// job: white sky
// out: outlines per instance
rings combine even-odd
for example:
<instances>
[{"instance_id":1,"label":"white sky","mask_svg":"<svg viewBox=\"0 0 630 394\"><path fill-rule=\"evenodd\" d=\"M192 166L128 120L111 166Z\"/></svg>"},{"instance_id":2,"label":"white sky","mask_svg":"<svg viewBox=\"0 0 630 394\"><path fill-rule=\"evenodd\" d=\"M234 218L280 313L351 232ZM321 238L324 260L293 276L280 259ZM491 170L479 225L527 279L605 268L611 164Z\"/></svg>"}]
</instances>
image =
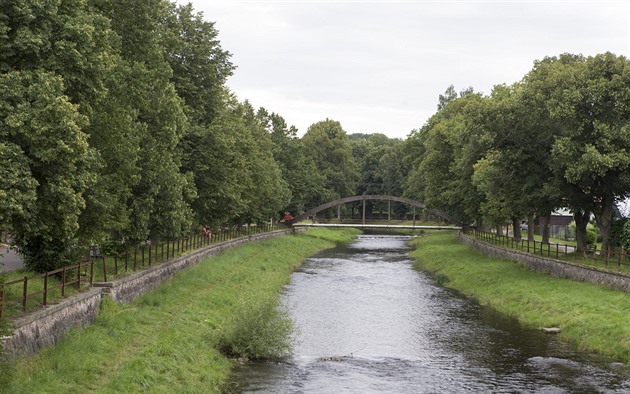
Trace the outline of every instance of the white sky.
<instances>
[{"instance_id":1,"label":"white sky","mask_svg":"<svg viewBox=\"0 0 630 394\"><path fill-rule=\"evenodd\" d=\"M232 62L238 67L227 83L241 101L248 99L255 108L263 107L284 117L288 124L298 127L300 136L315 122L329 118L339 121L348 133L383 133L392 138L405 138L414 129L421 127L436 110L438 98L452 83L458 92L470 86L488 95L494 85L519 81L531 69L535 60L566 53L592 55L608 51L630 57L630 0L614 1L288 1L191 0L194 9L204 14L205 19L216 23L222 48L232 53Z\"/></svg>"}]
</instances>

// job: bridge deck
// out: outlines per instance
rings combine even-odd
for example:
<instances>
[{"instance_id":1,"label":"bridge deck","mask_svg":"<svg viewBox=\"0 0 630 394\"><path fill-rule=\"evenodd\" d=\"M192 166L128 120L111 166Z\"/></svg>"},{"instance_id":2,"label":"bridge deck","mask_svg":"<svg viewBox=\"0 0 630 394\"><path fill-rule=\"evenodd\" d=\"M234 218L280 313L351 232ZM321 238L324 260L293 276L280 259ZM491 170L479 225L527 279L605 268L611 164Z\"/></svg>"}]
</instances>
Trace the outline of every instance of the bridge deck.
<instances>
[{"instance_id":1,"label":"bridge deck","mask_svg":"<svg viewBox=\"0 0 630 394\"><path fill-rule=\"evenodd\" d=\"M461 230L463 227L455 226L439 226L407 225L394 225L372 224L330 224L308 223L297 223L292 225L295 227L351 227L356 228L395 229L420 229L443 230Z\"/></svg>"}]
</instances>

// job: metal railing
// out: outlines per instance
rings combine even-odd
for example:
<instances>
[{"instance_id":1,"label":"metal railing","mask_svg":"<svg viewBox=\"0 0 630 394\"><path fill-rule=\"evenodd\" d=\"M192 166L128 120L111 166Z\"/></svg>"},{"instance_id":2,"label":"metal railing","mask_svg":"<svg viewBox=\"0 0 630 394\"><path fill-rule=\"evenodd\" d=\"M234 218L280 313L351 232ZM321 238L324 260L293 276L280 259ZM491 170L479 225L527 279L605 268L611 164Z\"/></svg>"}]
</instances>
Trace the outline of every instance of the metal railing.
<instances>
[{"instance_id":1,"label":"metal railing","mask_svg":"<svg viewBox=\"0 0 630 394\"><path fill-rule=\"evenodd\" d=\"M105 256L93 255L80 263L60 268L56 270L12 280L4 283L0 283L0 317L14 316L49 304L81 291L85 288L90 288L94 282L107 282L153 265L162 263L174 258L204 247L238 238L277 230L279 226L273 222L263 224L225 227L207 235L196 234L183 238L153 242L147 241L133 248L122 253Z\"/></svg>"},{"instance_id":2,"label":"metal railing","mask_svg":"<svg viewBox=\"0 0 630 394\"><path fill-rule=\"evenodd\" d=\"M597 245L588 245L586 249L581 253L577 253L576 246L563 243L553 243L555 242L544 243L536 240L520 239L491 232L475 229L469 229L466 234L484 242L507 248L513 249L548 257L553 257L557 259L574 260L591 258L596 262L600 261L604 263L607 268L611 264L616 264L620 269L624 266L630 266L629 256L623 247L614 247L608 246L605 252L597 252Z\"/></svg>"}]
</instances>

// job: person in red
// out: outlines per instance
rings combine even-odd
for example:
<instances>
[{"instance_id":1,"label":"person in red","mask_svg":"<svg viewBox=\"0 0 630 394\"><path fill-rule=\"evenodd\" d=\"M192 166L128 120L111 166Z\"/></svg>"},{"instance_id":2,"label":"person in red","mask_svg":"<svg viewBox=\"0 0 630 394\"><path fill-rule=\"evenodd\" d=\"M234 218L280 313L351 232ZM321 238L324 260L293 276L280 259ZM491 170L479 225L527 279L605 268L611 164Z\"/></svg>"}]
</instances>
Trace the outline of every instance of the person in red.
<instances>
[{"instance_id":1,"label":"person in red","mask_svg":"<svg viewBox=\"0 0 630 394\"><path fill-rule=\"evenodd\" d=\"M212 237L212 233L211 232L208 228L208 226L204 226L202 231L202 235L205 237L210 238Z\"/></svg>"},{"instance_id":2,"label":"person in red","mask_svg":"<svg viewBox=\"0 0 630 394\"><path fill-rule=\"evenodd\" d=\"M288 211L285 211L284 214L283 218L284 219L280 220L288 226L291 226L293 223L294 219L293 215L292 217Z\"/></svg>"}]
</instances>

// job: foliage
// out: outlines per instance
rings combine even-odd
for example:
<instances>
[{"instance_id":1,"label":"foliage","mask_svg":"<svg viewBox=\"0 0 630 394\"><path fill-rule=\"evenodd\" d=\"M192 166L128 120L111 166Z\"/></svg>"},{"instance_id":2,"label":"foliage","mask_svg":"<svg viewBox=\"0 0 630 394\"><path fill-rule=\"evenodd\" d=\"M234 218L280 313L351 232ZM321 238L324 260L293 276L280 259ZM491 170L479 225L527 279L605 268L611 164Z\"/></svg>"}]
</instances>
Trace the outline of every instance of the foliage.
<instances>
[{"instance_id":1,"label":"foliage","mask_svg":"<svg viewBox=\"0 0 630 394\"><path fill-rule=\"evenodd\" d=\"M442 210L463 223L503 223L548 216L555 208L568 208L575 214L577 249L585 247L587 222L594 214L604 246L616 239L613 218L615 204L630 196L629 59L609 53L590 56L563 54L536 61L524 78L511 86L497 85L487 97L468 88L458 92L451 85L438 98L437 112L404 141L392 140L381 134L346 134L339 122L328 119L312 124L301 139L281 115L239 100L225 85L236 68L229 52L222 48L216 27L189 5L180 5L170 0L79 0L45 1L5 0L0 19L0 159L4 164L0 170L0 227L9 229L31 268L43 270L71 262L85 245L113 241L132 243L180 236L207 224L213 227L265 220L281 209L298 213L327 201L358 194L401 194ZM379 208L378 203L369 203L367 209ZM393 206L402 214L405 207Z\"/></svg>"},{"instance_id":2,"label":"foliage","mask_svg":"<svg viewBox=\"0 0 630 394\"><path fill-rule=\"evenodd\" d=\"M625 237L624 230L626 223L630 220L627 218L614 218L611 224L611 228L610 232L609 245L612 247L618 247L623 245Z\"/></svg>"},{"instance_id":3,"label":"foliage","mask_svg":"<svg viewBox=\"0 0 630 394\"><path fill-rule=\"evenodd\" d=\"M528 83L539 92L538 100L548 112L548 117L558 132L552 146L549 167L561 184L568 184L564 191L571 206L575 209L588 210L594 214L603 239L603 248L607 246L613 214L613 208L616 202L630 194L630 185L627 174L630 167L630 128L628 124L628 96L630 81L627 70L630 66L630 62L623 56L606 53L586 58L582 56L565 54L555 57L548 57L536 63L534 69L527 75Z\"/></svg>"},{"instance_id":4,"label":"foliage","mask_svg":"<svg viewBox=\"0 0 630 394\"><path fill-rule=\"evenodd\" d=\"M443 109L432 117L423 129L423 143L425 152L415 168L410 171L409 178L417 179L422 188L414 190L408 181L406 195L420 196L420 200L429 206L443 210L462 222L470 222L479 217L483 194L478 191L472 180L474 170L473 166L483 155L489 147L490 141L480 130L471 126L469 118L477 113L482 103L480 95L469 93L464 96L450 101Z\"/></svg>"},{"instance_id":5,"label":"foliage","mask_svg":"<svg viewBox=\"0 0 630 394\"><path fill-rule=\"evenodd\" d=\"M626 221L623 227L623 234L621 238L622 240L622 247L623 245L625 251L630 252L630 220L629 220L627 221Z\"/></svg>"},{"instance_id":6,"label":"foliage","mask_svg":"<svg viewBox=\"0 0 630 394\"><path fill-rule=\"evenodd\" d=\"M352 134L348 136L351 142L353 157L359 171L359 179L355 189L355 195L393 195L398 196L402 195L402 186L403 178L400 152L402 143L399 139L391 139L382 134ZM366 213L368 217L375 208L384 210L381 202L366 201ZM406 212L406 207L400 207L395 203L392 211L400 213Z\"/></svg>"},{"instance_id":7,"label":"foliage","mask_svg":"<svg viewBox=\"0 0 630 394\"><path fill-rule=\"evenodd\" d=\"M293 322L287 310L281 308L278 297L274 295L263 296L245 290L247 296L242 298L235 307L235 312L224 325L226 326L218 343L218 348L229 357L236 358L243 358L255 360L278 359L288 356L293 348Z\"/></svg>"},{"instance_id":8,"label":"foliage","mask_svg":"<svg viewBox=\"0 0 630 394\"><path fill-rule=\"evenodd\" d=\"M586 233L586 244L589 245L593 245L597 243L598 241L598 233L596 229L593 225L589 223L587 226Z\"/></svg>"},{"instance_id":9,"label":"foliage","mask_svg":"<svg viewBox=\"0 0 630 394\"><path fill-rule=\"evenodd\" d=\"M285 210L293 212L304 212L308 200L322 200L326 193L324 176L318 172L314 159L306 154L305 146L297 136L297 130L294 126L288 127L284 118L275 112L270 114L262 107L257 113L257 116L270 133L272 144L272 150L274 159L282 171L282 176L287 182L290 192L291 198Z\"/></svg>"},{"instance_id":10,"label":"foliage","mask_svg":"<svg viewBox=\"0 0 630 394\"><path fill-rule=\"evenodd\" d=\"M0 75L0 94L4 98L0 106L0 133L4 142L2 152L11 159L7 172L12 176L2 182L3 186L12 188L1 193L14 197L8 201L7 214L12 215L8 219L15 244L24 256L27 267L37 270L52 270L72 260L72 248L75 242L78 228L78 217L85 204L82 194L95 181L92 166L93 153L88 146L87 136L80 130L86 119L78 113L77 106L71 103L63 94L64 87L61 78L46 72L14 71ZM16 193L14 186L23 193Z\"/></svg>"},{"instance_id":11,"label":"foliage","mask_svg":"<svg viewBox=\"0 0 630 394\"><path fill-rule=\"evenodd\" d=\"M630 252L630 220L626 220L621 231L621 244L626 252L626 253Z\"/></svg>"},{"instance_id":12,"label":"foliage","mask_svg":"<svg viewBox=\"0 0 630 394\"><path fill-rule=\"evenodd\" d=\"M352 148L346 132L342 128L340 123L334 120L326 119L310 126L302 139L307 155L313 159L318 170L325 180L326 196L322 196L319 201L309 201L310 205L315 206L324 202L353 195L358 177L357 167L352 155Z\"/></svg>"}]
</instances>

